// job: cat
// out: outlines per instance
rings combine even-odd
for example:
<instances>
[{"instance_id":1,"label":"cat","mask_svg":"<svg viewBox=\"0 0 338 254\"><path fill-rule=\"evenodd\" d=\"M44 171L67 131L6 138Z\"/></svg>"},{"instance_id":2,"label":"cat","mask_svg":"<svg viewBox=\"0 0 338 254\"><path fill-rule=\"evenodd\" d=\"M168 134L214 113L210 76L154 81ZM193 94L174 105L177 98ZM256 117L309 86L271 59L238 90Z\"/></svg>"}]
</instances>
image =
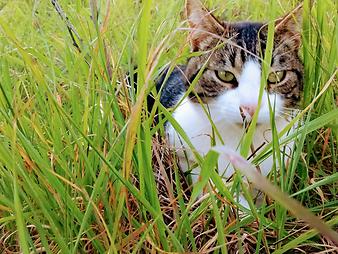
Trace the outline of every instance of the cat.
<instances>
[{"instance_id":1,"label":"cat","mask_svg":"<svg viewBox=\"0 0 338 254\"><path fill-rule=\"evenodd\" d=\"M166 71L162 74L157 82L157 88L160 92L160 102L167 108L176 107L172 116L184 131L199 154L204 155L212 148L213 129L210 117L221 137L215 135L214 145L224 144L234 150L238 150L239 146L247 125L251 120L257 108L261 78L261 59L264 54L267 42L267 24L256 22L243 22L233 23L220 21L198 1L187 0L185 7L187 17L190 28L189 36L192 52L202 52L192 56L185 65L175 67L170 74ZM276 127L279 132L290 122L290 111L298 105L302 97L303 83L303 65L298 55L301 39L299 28L301 13L301 8L296 8L295 11L276 21L274 43L271 66L258 115L258 120L253 140L254 149L259 150L271 141L270 109L268 103L274 110L274 118ZM169 121L166 126L166 133L170 146L177 152L181 169L185 171L191 170L191 165L196 164L196 160L193 152L180 136ZM218 172L226 182L233 175L234 170L228 161L220 158L218 162ZM271 155L258 166L263 175L267 176L273 167L273 160ZM200 171L199 167L194 167L191 174L193 184L198 181ZM190 93L184 98L185 94L198 75L198 80ZM288 149L289 156L293 150Z\"/></svg>"}]
</instances>

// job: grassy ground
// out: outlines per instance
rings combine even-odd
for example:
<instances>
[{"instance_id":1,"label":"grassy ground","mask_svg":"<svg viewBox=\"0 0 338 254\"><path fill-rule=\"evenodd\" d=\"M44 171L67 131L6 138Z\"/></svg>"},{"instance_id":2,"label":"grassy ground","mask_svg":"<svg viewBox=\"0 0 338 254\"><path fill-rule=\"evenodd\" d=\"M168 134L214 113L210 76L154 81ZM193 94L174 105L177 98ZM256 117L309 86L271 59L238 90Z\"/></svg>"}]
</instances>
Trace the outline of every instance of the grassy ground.
<instances>
[{"instance_id":1,"label":"grassy ground","mask_svg":"<svg viewBox=\"0 0 338 254\"><path fill-rule=\"evenodd\" d=\"M271 198L260 210L253 209L240 219L235 201L229 202L230 189L218 185L218 194L208 185L195 187L194 194L205 187L207 193L214 193L194 204L187 186L161 136L163 124L152 126L153 118L145 113L143 100L152 89L154 79L166 63L184 63L189 56L183 12L183 1L150 1L60 0L59 2L81 39L75 38L78 48L74 46L66 26L49 1L29 0L0 0L0 253L46 253L189 252L256 253L337 253L338 249L323 230L319 233L308 226L306 215L296 208L290 212L290 201L282 199L275 203ZM336 231L338 223L338 203L337 140L338 134L337 53L337 6L333 0L321 0L309 10L309 1L305 1L302 57L305 65L305 81L303 123L299 130L293 159L287 168L282 165L280 174L271 174L271 182L300 202ZM206 3L215 8L217 14L230 20L264 20L282 15L296 6L297 1L231 0L225 1L211 0ZM137 94L126 84L125 75L138 66L139 77ZM214 153L201 162L208 171L213 172L211 163ZM218 177L210 173L216 184Z\"/></svg>"}]
</instances>

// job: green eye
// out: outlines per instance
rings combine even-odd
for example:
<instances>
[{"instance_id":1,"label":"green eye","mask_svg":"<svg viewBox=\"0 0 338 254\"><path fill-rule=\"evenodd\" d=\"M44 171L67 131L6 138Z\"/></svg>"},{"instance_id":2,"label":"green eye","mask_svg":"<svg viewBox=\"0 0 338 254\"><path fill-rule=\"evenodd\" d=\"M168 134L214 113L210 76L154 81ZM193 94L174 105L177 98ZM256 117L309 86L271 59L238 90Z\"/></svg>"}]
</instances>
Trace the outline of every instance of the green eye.
<instances>
[{"instance_id":1,"label":"green eye","mask_svg":"<svg viewBox=\"0 0 338 254\"><path fill-rule=\"evenodd\" d=\"M284 79L285 75L285 71L279 71L275 72L271 72L268 77L268 82L271 83L278 83L282 81Z\"/></svg>"},{"instance_id":2,"label":"green eye","mask_svg":"<svg viewBox=\"0 0 338 254\"><path fill-rule=\"evenodd\" d=\"M216 74L218 78L219 79L224 82L228 82L228 83L236 81L236 79L233 73L232 73L228 71L216 71Z\"/></svg>"}]
</instances>

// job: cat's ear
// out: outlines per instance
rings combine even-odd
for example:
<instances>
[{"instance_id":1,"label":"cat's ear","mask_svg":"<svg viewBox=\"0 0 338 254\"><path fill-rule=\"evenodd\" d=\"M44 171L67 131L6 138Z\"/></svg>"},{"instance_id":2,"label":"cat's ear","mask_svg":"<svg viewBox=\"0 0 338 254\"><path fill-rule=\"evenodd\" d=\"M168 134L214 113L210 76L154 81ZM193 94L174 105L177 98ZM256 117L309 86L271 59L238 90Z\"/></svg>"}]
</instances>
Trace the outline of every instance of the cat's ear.
<instances>
[{"instance_id":1,"label":"cat's ear","mask_svg":"<svg viewBox=\"0 0 338 254\"><path fill-rule=\"evenodd\" d=\"M293 48L299 48L301 41L302 16L303 11L302 4L301 4L289 13L283 17L277 20L276 25L276 34L278 39L282 42L287 43Z\"/></svg>"},{"instance_id":2,"label":"cat's ear","mask_svg":"<svg viewBox=\"0 0 338 254\"><path fill-rule=\"evenodd\" d=\"M206 9L199 0L186 0L185 9L187 18L191 29L190 34L190 38L191 44L193 51L204 50L209 46L211 42L224 33L224 28L222 24L213 16L211 12Z\"/></svg>"}]
</instances>

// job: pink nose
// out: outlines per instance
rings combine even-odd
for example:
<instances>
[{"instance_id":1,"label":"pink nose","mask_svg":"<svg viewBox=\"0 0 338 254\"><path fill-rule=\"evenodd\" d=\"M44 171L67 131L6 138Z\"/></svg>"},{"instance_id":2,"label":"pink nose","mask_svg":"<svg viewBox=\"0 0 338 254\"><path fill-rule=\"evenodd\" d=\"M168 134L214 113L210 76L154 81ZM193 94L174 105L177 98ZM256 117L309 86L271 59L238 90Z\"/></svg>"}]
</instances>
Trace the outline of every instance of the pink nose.
<instances>
[{"instance_id":1,"label":"pink nose","mask_svg":"<svg viewBox=\"0 0 338 254\"><path fill-rule=\"evenodd\" d=\"M244 116L248 114L252 117L254 114L256 110L257 106L258 105L244 105L240 106L241 115L242 113Z\"/></svg>"}]
</instances>

